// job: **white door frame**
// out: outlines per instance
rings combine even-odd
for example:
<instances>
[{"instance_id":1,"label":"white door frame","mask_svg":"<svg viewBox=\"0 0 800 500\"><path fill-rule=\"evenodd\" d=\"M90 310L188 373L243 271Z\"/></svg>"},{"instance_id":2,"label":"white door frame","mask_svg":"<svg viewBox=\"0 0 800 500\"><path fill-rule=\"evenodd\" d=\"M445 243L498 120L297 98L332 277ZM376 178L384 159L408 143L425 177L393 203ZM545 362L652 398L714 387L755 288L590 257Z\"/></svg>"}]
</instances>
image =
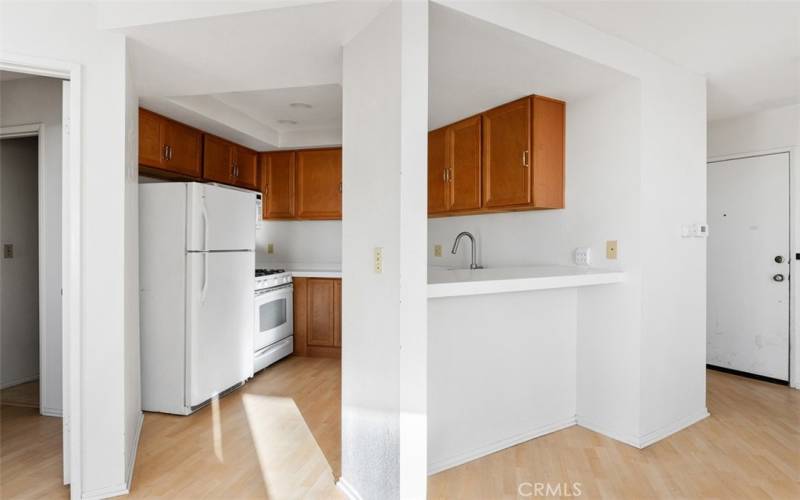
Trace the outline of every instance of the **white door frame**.
<instances>
[{"instance_id":1,"label":"white door frame","mask_svg":"<svg viewBox=\"0 0 800 500\"><path fill-rule=\"evenodd\" d=\"M789 385L796 389L800 389L800 349L796 348L800 345L800 325L797 320L800 315L800 304L797 298L800 293L800 262L795 258L796 254L800 254L800 229L794 226L800 222L800 173L794 171L800 167L795 160L800 157L800 146L774 149L709 157L707 163L787 153L789 160L789 204L790 208L789 227L790 257L789 316ZM712 227L709 232L714 232Z\"/></svg>"},{"instance_id":2,"label":"white door frame","mask_svg":"<svg viewBox=\"0 0 800 500\"><path fill-rule=\"evenodd\" d=\"M81 123L82 68L80 64L0 52L0 70L4 70L70 80L71 89L69 106L70 123L62 123L62 130L73 130L79 133L67 133L69 145L69 156L62 159L62 362L63 367L62 378L64 390L62 406L66 432L64 448L69 456L64 456L64 482L71 484L70 497L77 500L81 497L81 373L82 291L81 240L82 236L81 217L82 196Z\"/></svg>"},{"instance_id":3,"label":"white door frame","mask_svg":"<svg viewBox=\"0 0 800 500\"><path fill-rule=\"evenodd\" d=\"M45 396L49 378L45 357L47 340L47 313L48 308L46 291L50 285L47 281L46 265L45 224L45 196L46 192L44 184L45 178L45 129L42 123L0 127L0 139L8 139L28 137L37 137L38 141L37 152L37 177L38 231L38 289L39 344L40 414L50 416L62 416L51 411L45 411L44 402L49 400Z\"/></svg>"}]
</instances>

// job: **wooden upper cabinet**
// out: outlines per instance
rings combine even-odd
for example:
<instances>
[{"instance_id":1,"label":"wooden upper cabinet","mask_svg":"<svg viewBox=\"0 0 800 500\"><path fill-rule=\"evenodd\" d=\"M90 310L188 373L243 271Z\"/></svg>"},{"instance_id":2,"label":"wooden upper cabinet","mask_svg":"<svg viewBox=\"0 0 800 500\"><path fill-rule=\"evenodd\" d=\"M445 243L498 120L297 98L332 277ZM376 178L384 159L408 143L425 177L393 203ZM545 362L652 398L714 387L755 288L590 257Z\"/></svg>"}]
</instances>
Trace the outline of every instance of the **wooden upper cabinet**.
<instances>
[{"instance_id":1,"label":"wooden upper cabinet","mask_svg":"<svg viewBox=\"0 0 800 500\"><path fill-rule=\"evenodd\" d=\"M307 342L309 346L328 346L333 347L335 343L335 324L336 320L335 305L335 279L326 279L308 278L307 283Z\"/></svg>"},{"instance_id":2,"label":"wooden upper cabinet","mask_svg":"<svg viewBox=\"0 0 800 500\"><path fill-rule=\"evenodd\" d=\"M232 184L234 180L233 171L233 163L236 145L218 137L209 134L205 134L204 139L203 170L203 179L224 183Z\"/></svg>"},{"instance_id":3,"label":"wooden upper cabinet","mask_svg":"<svg viewBox=\"0 0 800 500\"><path fill-rule=\"evenodd\" d=\"M473 210L481 208L481 116L476 116L461 121L447 127L446 150L448 170L447 178L448 184L447 195L449 211Z\"/></svg>"},{"instance_id":4,"label":"wooden upper cabinet","mask_svg":"<svg viewBox=\"0 0 800 500\"><path fill-rule=\"evenodd\" d=\"M165 169L193 177L200 177L202 165L202 133L197 130L173 121L169 120L165 122L164 133L166 149L166 159L164 163Z\"/></svg>"},{"instance_id":5,"label":"wooden upper cabinet","mask_svg":"<svg viewBox=\"0 0 800 500\"><path fill-rule=\"evenodd\" d=\"M157 168L163 168L163 163L165 159L165 127L166 119L145 109L139 108L139 132L138 136L139 146L139 164Z\"/></svg>"},{"instance_id":6,"label":"wooden upper cabinet","mask_svg":"<svg viewBox=\"0 0 800 500\"><path fill-rule=\"evenodd\" d=\"M298 151L296 155L296 214L298 218L328 220L341 219L342 187L342 177L341 148L325 149Z\"/></svg>"},{"instance_id":7,"label":"wooden upper cabinet","mask_svg":"<svg viewBox=\"0 0 800 500\"><path fill-rule=\"evenodd\" d=\"M250 189L259 189L258 168L258 153L242 146L236 146L234 162L234 183L239 186Z\"/></svg>"},{"instance_id":8,"label":"wooden upper cabinet","mask_svg":"<svg viewBox=\"0 0 800 500\"><path fill-rule=\"evenodd\" d=\"M446 157L446 152L447 148L446 144L447 128L442 128L429 132L428 138L428 214L436 214L446 212L448 207L447 191L448 186L447 177L448 175Z\"/></svg>"},{"instance_id":9,"label":"wooden upper cabinet","mask_svg":"<svg viewBox=\"0 0 800 500\"><path fill-rule=\"evenodd\" d=\"M534 206L538 208L564 208L565 204L564 198L565 142L565 102L539 96L532 96L532 137L533 151L532 158L533 172L532 185Z\"/></svg>"},{"instance_id":10,"label":"wooden upper cabinet","mask_svg":"<svg viewBox=\"0 0 800 500\"><path fill-rule=\"evenodd\" d=\"M262 187L263 217L267 219L289 219L295 216L294 192L295 188L295 153L291 151L282 151L282 152L260 153Z\"/></svg>"},{"instance_id":11,"label":"wooden upper cabinet","mask_svg":"<svg viewBox=\"0 0 800 500\"><path fill-rule=\"evenodd\" d=\"M484 207L490 208L523 206L531 204L532 198L531 187L530 122L530 98L527 97L498 107L483 113L483 139L482 143L483 193Z\"/></svg>"}]
</instances>

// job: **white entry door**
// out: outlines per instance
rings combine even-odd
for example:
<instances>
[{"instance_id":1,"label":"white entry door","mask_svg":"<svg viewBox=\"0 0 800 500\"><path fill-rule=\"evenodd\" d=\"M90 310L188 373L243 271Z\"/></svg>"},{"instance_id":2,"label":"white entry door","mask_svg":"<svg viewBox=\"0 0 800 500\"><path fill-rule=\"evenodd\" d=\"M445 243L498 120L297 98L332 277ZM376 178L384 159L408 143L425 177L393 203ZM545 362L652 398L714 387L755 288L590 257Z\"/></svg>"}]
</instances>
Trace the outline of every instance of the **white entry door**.
<instances>
[{"instance_id":1,"label":"white entry door","mask_svg":"<svg viewBox=\"0 0 800 500\"><path fill-rule=\"evenodd\" d=\"M708 163L708 221L710 226L708 244L708 287L707 364L787 381L789 361L789 263L791 259L789 233L789 153L781 153Z\"/></svg>"}]
</instances>

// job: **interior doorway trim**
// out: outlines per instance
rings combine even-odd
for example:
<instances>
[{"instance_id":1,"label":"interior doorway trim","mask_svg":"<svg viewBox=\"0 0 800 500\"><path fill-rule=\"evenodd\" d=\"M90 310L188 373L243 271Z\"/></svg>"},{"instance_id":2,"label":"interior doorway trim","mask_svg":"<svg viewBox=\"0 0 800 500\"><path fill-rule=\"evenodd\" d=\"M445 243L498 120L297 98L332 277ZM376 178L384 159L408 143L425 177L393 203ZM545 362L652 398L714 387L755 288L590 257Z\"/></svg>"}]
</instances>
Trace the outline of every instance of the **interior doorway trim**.
<instances>
[{"instance_id":1,"label":"interior doorway trim","mask_svg":"<svg viewBox=\"0 0 800 500\"><path fill-rule=\"evenodd\" d=\"M707 165L717 162L783 154L787 154L789 163L789 204L790 208L789 221L790 262L789 313L789 386L800 389L800 334L798 320L800 316L800 303L797 299L800 294L800 232L795 226L800 223L800 173L796 172L796 158L800 158L800 145L792 147L787 147L707 157Z\"/></svg>"},{"instance_id":2,"label":"interior doorway trim","mask_svg":"<svg viewBox=\"0 0 800 500\"><path fill-rule=\"evenodd\" d=\"M62 146L62 151L69 151L62 158L62 365L62 402L65 436L63 446L64 451L63 462L64 484L70 484L70 497L76 500L82 497L81 465L81 355L82 309L83 305L82 294L83 271L81 263L82 247L81 207L82 203L82 150L80 133L68 133L72 130L81 131L82 66L77 63L14 54L0 50L0 70L64 79L70 81L69 103L62 103L62 107L69 110L69 120L62 120L62 136L68 138Z\"/></svg>"},{"instance_id":3,"label":"interior doorway trim","mask_svg":"<svg viewBox=\"0 0 800 500\"><path fill-rule=\"evenodd\" d=\"M46 292L52 284L47 282L46 262L45 227L45 167L46 163L45 152L45 127L40 123L0 127L0 139L10 139L28 137L37 137L37 173L38 237L38 276L39 360L39 399L40 403L39 407L41 415L61 417L61 412L46 408L44 403L49 400L46 395L49 377L45 355L47 351L47 338L48 326L47 317L48 305Z\"/></svg>"}]
</instances>

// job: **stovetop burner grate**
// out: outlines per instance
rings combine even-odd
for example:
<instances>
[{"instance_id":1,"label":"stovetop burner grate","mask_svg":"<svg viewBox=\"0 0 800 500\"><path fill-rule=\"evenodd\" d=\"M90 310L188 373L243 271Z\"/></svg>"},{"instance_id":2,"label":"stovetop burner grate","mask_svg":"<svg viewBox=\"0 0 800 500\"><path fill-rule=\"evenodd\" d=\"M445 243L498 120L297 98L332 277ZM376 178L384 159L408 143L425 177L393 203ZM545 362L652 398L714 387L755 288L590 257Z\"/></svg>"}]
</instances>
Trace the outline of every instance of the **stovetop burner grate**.
<instances>
[{"instance_id":1,"label":"stovetop burner grate","mask_svg":"<svg viewBox=\"0 0 800 500\"><path fill-rule=\"evenodd\" d=\"M255 276L258 277L267 276L275 274L283 273L286 271L283 269L256 269L255 272Z\"/></svg>"}]
</instances>

